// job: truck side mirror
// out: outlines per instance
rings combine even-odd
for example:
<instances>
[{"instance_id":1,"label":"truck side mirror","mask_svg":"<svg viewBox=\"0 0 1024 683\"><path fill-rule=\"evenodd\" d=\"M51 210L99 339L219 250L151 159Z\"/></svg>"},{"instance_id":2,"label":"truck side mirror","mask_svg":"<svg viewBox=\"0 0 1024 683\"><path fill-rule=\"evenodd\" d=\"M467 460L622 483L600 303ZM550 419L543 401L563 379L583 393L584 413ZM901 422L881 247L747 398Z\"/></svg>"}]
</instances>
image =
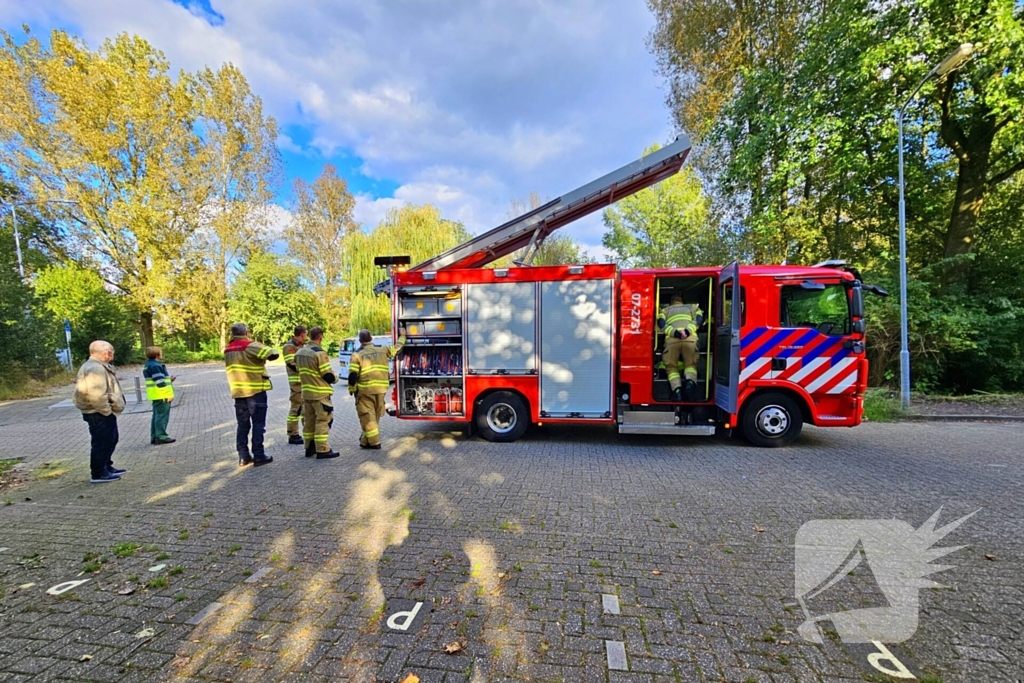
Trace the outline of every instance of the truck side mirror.
<instances>
[{"instance_id":1,"label":"truck side mirror","mask_svg":"<svg viewBox=\"0 0 1024 683\"><path fill-rule=\"evenodd\" d=\"M851 288L851 316L855 318L863 318L864 314L864 310L863 289L859 284Z\"/></svg>"},{"instance_id":2,"label":"truck side mirror","mask_svg":"<svg viewBox=\"0 0 1024 683\"><path fill-rule=\"evenodd\" d=\"M864 289L878 296L885 297L889 296L889 293L884 289L876 285L863 285Z\"/></svg>"},{"instance_id":3,"label":"truck side mirror","mask_svg":"<svg viewBox=\"0 0 1024 683\"><path fill-rule=\"evenodd\" d=\"M858 334L863 334L866 329L865 319L858 319L852 323L851 329L853 333Z\"/></svg>"}]
</instances>

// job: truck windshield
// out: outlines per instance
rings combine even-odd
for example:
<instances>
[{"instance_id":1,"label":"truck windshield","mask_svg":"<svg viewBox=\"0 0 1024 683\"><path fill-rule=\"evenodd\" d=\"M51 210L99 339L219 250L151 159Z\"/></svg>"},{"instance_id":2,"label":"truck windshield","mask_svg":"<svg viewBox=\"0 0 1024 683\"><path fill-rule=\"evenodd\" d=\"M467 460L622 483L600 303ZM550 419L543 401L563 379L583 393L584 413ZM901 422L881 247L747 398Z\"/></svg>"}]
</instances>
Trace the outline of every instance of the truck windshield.
<instances>
[{"instance_id":1,"label":"truck windshield","mask_svg":"<svg viewBox=\"0 0 1024 683\"><path fill-rule=\"evenodd\" d=\"M811 290L796 286L783 286L782 293L781 323L783 327L804 327L813 328L826 335L838 335L849 334L850 319L848 298L846 288L840 284L826 284L822 290Z\"/></svg>"}]
</instances>

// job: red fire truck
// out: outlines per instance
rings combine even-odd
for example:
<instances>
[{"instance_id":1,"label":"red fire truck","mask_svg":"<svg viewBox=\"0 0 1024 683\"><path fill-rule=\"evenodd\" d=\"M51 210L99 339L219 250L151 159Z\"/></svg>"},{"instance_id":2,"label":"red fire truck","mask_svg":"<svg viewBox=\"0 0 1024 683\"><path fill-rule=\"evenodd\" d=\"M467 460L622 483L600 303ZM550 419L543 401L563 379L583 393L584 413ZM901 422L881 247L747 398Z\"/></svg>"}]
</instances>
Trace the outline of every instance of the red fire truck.
<instances>
[{"instance_id":1,"label":"red fire truck","mask_svg":"<svg viewBox=\"0 0 1024 683\"><path fill-rule=\"evenodd\" d=\"M713 435L717 428L736 429L758 446L786 445L798 437L804 424L851 427L860 424L868 373L864 344L863 290L885 295L880 288L861 284L858 272L838 261L813 266L741 266L622 270L614 265L529 266L530 257L553 230L678 172L691 147L684 135L672 144L427 261L406 269L408 257L381 257L375 262L388 268L389 278L376 287L393 302L393 329L407 328L408 343L396 363L392 413L401 419L460 421L490 441L509 442L520 438L530 424L565 423L616 424L619 432L636 434ZM707 320L697 336L700 357L697 395L674 401L660 353L664 340L656 323L662 309L677 292L703 309ZM484 267L525 247L526 258L509 268Z\"/></svg>"}]
</instances>

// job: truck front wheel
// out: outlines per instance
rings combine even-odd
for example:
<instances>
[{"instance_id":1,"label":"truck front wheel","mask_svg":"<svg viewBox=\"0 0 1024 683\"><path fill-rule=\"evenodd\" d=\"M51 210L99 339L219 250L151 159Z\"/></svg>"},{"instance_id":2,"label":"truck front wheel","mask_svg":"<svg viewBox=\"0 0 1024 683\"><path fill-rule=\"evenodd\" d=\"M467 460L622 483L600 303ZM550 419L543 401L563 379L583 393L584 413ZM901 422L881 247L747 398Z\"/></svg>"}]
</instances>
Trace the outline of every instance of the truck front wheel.
<instances>
[{"instance_id":1,"label":"truck front wheel","mask_svg":"<svg viewBox=\"0 0 1024 683\"><path fill-rule=\"evenodd\" d=\"M480 401L475 410L475 421L481 435L485 439L492 442L513 442L520 438L525 432L529 423L529 413L523 400L517 395L511 392L500 391L489 395Z\"/></svg>"},{"instance_id":2,"label":"truck front wheel","mask_svg":"<svg viewBox=\"0 0 1024 683\"><path fill-rule=\"evenodd\" d=\"M771 392L757 395L750 399L742 412L741 423L743 434L752 444L762 447L777 447L790 444L797 439L802 429L803 419L800 407L792 398L784 394Z\"/></svg>"}]
</instances>

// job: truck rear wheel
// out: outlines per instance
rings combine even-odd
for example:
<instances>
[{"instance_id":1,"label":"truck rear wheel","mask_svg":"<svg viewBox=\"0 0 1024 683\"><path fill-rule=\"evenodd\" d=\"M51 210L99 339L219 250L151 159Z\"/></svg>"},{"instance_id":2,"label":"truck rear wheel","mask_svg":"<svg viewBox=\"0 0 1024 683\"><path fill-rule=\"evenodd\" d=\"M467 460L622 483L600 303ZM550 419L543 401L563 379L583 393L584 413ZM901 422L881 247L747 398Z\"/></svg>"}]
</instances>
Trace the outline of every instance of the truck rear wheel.
<instances>
[{"instance_id":1,"label":"truck rear wheel","mask_svg":"<svg viewBox=\"0 0 1024 683\"><path fill-rule=\"evenodd\" d=\"M770 392L757 395L750 399L743 408L741 424L743 434L752 444L762 447L777 447L787 445L795 441L802 430L803 418L800 406L790 397L781 393Z\"/></svg>"},{"instance_id":2,"label":"truck rear wheel","mask_svg":"<svg viewBox=\"0 0 1024 683\"><path fill-rule=\"evenodd\" d=\"M475 410L475 419L476 425L482 437L490 442L513 442L520 438L525 432L529 423L529 412L523 400L516 394L506 391L500 391L489 395L480 401Z\"/></svg>"}]
</instances>

